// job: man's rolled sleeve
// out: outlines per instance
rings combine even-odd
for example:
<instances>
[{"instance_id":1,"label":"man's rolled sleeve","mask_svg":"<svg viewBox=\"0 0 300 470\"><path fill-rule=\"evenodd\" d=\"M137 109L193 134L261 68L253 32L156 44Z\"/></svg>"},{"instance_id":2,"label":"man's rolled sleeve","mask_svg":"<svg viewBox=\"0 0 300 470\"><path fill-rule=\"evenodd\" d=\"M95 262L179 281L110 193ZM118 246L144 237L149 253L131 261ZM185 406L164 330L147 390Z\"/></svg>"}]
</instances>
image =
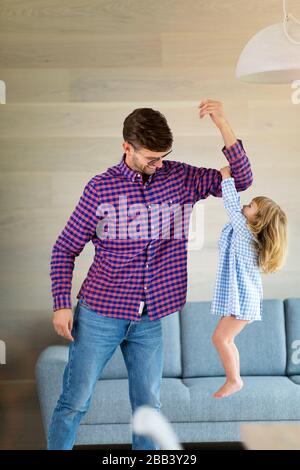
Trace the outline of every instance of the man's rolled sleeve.
<instances>
[{"instance_id":1,"label":"man's rolled sleeve","mask_svg":"<svg viewBox=\"0 0 300 470\"><path fill-rule=\"evenodd\" d=\"M186 163L182 163L185 173L185 184L188 191L192 197L194 203L201 199L204 199L211 195L215 197L222 197L222 176L220 170L209 168L192 166ZM231 146L227 148L224 146L222 150L229 164L231 170L231 174L234 180L237 191L242 191L248 188L253 183L253 177L250 162L245 151L241 140L237 138L237 141Z\"/></svg>"},{"instance_id":2,"label":"man's rolled sleeve","mask_svg":"<svg viewBox=\"0 0 300 470\"><path fill-rule=\"evenodd\" d=\"M231 175L234 179L235 185L237 191L243 191L250 187L253 181L253 176L250 162L248 158L242 143L241 139L237 139L237 142L231 146L227 148L225 145L222 149L222 151L229 163L231 171Z\"/></svg>"}]
</instances>

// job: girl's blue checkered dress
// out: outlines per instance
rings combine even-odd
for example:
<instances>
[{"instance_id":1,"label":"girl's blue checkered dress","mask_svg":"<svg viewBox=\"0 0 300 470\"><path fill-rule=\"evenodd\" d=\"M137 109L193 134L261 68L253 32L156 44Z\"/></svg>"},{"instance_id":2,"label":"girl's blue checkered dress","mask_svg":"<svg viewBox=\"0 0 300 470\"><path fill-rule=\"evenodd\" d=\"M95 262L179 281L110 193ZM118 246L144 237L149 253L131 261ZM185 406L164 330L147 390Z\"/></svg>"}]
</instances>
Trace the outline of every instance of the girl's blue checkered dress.
<instances>
[{"instance_id":1,"label":"girl's blue checkered dress","mask_svg":"<svg viewBox=\"0 0 300 470\"><path fill-rule=\"evenodd\" d=\"M225 208L229 216L230 221L224 225L218 244L219 252L219 261L213 299L211 305L211 313L222 316L227 316L234 315L238 319L254 321L255 320L262 320L262 306L263 292L261 276L258 264L256 248L257 244L253 235L247 226L247 219L242 212L240 204L240 196L235 187L234 178L230 177L222 180L222 197Z\"/></svg>"}]
</instances>

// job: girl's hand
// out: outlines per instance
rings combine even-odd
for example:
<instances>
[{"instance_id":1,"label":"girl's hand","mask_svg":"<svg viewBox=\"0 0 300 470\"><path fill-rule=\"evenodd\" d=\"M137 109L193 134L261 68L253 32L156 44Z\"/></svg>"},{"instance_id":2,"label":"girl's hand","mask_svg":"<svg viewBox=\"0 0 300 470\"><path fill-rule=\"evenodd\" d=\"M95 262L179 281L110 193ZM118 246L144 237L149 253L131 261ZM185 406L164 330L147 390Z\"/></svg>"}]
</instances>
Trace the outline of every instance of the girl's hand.
<instances>
[{"instance_id":1,"label":"girl's hand","mask_svg":"<svg viewBox=\"0 0 300 470\"><path fill-rule=\"evenodd\" d=\"M222 176L222 180L223 179L231 177L231 173L230 166L226 166L220 169L220 171Z\"/></svg>"},{"instance_id":2,"label":"girl's hand","mask_svg":"<svg viewBox=\"0 0 300 470\"><path fill-rule=\"evenodd\" d=\"M216 101L211 99L207 99L200 102L200 105L198 106L199 110L200 119L201 119L207 114L209 114L211 119L218 128L222 127L226 121L226 119L224 113L222 104L220 101Z\"/></svg>"}]
</instances>

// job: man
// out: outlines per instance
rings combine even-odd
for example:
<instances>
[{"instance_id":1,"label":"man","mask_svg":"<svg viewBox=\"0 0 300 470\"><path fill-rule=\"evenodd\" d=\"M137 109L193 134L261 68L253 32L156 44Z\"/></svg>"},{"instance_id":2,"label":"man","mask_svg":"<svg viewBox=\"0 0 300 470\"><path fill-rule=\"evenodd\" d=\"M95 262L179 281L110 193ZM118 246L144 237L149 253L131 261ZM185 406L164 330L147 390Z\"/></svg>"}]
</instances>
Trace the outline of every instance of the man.
<instances>
[{"instance_id":1,"label":"man","mask_svg":"<svg viewBox=\"0 0 300 470\"><path fill-rule=\"evenodd\" d=\"M163 355L162 318L183 308L186 301L187 277L187 239L181 211L183 206L192 206L199 200L209 196L222 197L221 172L216 169L193 166L182 162L163 160L172 150L173 136L165 118L161 113L150 108L138 108L125 118L123 129L123 145L124 153L119 163L107 169L104 173L94 176L86 185L79 202L53 247L51 262L52 291L54 302L53 324L57 333L71 341L69 348L69 359L63 375L63 389L53 413L48 434L48 449L72 449L81 419L88 410L95 386L104 368L116 349L120 345L128 373L129 393L132 411L144 404L160 410L160 391L163 369ZM221 102L208 99L199 104L200 119L208 115L220 131L225 144L222 150L227 159L238 191L246 190L252 183L251 167L241 141L237 140L225 116ZM73 318L71 300L71 285L75 258L91 239L95 247L95 256L92 264L77 296L78 301ZM158 449L151 439L132 433L132 449ZM171 222L180 220L175 230L173 224L171 231L162 230L166 213L171 207L172 211Z\"/></svg>"}]
</instances>

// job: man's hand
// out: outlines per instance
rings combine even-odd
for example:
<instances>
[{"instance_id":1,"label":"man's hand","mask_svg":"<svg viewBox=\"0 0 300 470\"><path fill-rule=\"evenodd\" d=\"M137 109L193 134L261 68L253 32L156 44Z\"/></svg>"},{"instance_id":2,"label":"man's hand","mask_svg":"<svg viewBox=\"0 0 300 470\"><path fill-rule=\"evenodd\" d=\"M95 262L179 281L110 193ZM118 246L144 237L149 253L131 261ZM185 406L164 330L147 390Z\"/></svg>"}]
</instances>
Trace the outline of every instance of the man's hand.
<instances>
[{"instance_id":1,"label":"man's hand","mask_svg":"<svg viewBox=\"0 0 300 470\"><path fill-rule=\"evenodd\" d=\"M53 318L53 324L54 328L58 335L62 336L69 340L74 341L74 339L71 335L72 328L73 324L73 317L72 310L70 309L61 309L54 311Z\"/></svg>"},{"instance_id":2,"label":"man's hand","mask_svg":"<svg viewBox=\"0 0 300 470\"><path fill-rule=\"evenodd\" d=\"M220 169L220 170L222 177L222 179L230 178L231 177L231 173L230 166L226 166Z\"/></svg>"},{"instance_id":3,"label":"man's hand","mask_svg":"<svg viewBox=\"0 0 300 470\"><path fill-rule=\"evenodd\" d=\"M226 119L224 113L222 104L220 101L216 101L211 99L207 99L200 102L200 105L198 106L199 110L200 119L202 119L205 115L209 114L211 119L218 128L222 127L226 121Z\"/></svg>"}]
</instances>

